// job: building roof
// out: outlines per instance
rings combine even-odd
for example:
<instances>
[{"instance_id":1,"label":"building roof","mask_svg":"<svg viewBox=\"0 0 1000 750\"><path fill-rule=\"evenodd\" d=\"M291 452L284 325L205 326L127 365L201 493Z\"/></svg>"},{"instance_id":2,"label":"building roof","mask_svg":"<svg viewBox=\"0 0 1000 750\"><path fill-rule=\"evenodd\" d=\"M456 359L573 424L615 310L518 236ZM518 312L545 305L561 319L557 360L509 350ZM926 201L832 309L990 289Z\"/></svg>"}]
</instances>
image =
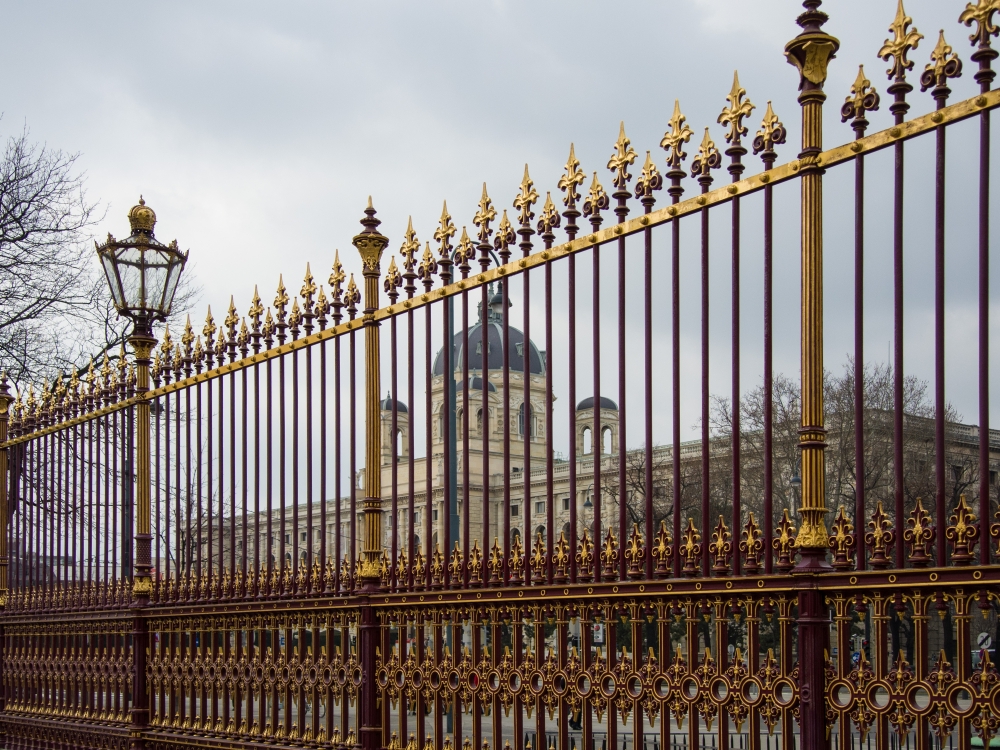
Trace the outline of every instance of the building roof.
<instances>
[{"instance_id":1,"label":"building roof","mask_svg":"<svg viewBox=\"0 0 1000 750\"><path fill-rule=\"evenodd\" d=\"M391 396L391 393L387 393L386 397L380 401L380 410L385 411L392 411L394 402ZM395 403L396 405L397 413L407 413L408 411L406 404L396 399Z\"/></svg>"},{"instance_id":2,"label":"building roof","mask_svg":"<svg viewBox=\"0 0 1000 750\"><path fill-rule=\"evenodd\" d=\"M504 362L503 345L504 341L502 319L491 311L486 324L488 352L483 352L482 342L484 329L481 321L478 321L468 329L469 361L470 370L481 371L483 367L483 359L486 358L488 369L498 372L502 370ZM524 372L524 333L512 325L508 327L509 355L509 369L514 372ZM544 374L544 355L530 339L527 352L529 372L533 374ZM459 329L454 335L452 354L452 362L456 371L461 371L463 363L463 332ZM433 366L433 376L442 375L444 371L443 347L436 355Z\"/></svg>"},{"instance_id":3,"label":"building roof","mask_svg":"<svg viewBox=\"0 0 1000 750\"><path fill-rule=\"evenodd\" d=\"M618 410L617 404L607 397L601 396L600 399L600 409ZM577 410L593 409L594 405L594 399L592 396L586 398L578 403Z\"/></svg>"}]
</instances>

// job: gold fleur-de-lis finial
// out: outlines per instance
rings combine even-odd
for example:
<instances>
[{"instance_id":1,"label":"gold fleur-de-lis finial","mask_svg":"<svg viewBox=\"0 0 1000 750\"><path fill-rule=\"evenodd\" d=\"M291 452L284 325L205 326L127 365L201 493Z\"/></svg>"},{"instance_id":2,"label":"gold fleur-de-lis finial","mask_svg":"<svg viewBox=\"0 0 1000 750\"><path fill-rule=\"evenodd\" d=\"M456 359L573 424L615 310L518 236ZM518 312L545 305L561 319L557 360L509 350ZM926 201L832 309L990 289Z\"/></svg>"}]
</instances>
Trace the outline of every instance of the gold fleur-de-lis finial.
<instances>
[{"instance_id":1,"label":"gold fleur-de-lis finial","mask_svg":"<svg viewBox=\"0 0 1000 750\"><path fill-rule=\"evenodd\" d=\"M215 354L218 360L220 365L223 364L223 358L225 351L226 341L225 332L220 327L214 349Z\"/></svg>"},{"instance_id":2,"label":"gold fleur-de-lis finial","mask_svg":"<svg viewBox=\"0 0 1000 750\"><path fill-rule=\"evenodd\" d=\"M724 108L718 118L717 122L727 127L725 138L728 143L739 143L742 136L749 132L743 124L743 119L751 114L755 107L746 96L746 90L739 84L738 72L734 71L733 87L727 96L728 106Z\"/></svg>"},{"instance_id":3,"label":"gold fleur-de-lis finial","mask_svg":"<svg viewBox=\"0 0 1000 750\"><path fill-rule=\"evenodd\" d=\"M575 206L575 204L581 197L578 191L578 186L582 185L585 180L585 173L579 169L580 162L575 155L575 148L572 142L568 159L564 168L566 173L561 177L557 184L558 188L565 193L563 200L564 205L568 207Z\"/></svg>"},{"instance_id":4,"label":"gold fleur-de-lis finial","mask_svg":"<svg viewBox=\"0 0 1000 750\"><path fill-rule=\"evenodd\" d=\"M626 135L623 121L621 121L619 135L614 147L615 151L608 162L607 168L614 172L613 183L618 189L624 189L627 183L632 178L627 168L637 159L637 154L631 146L630 140Z\"/></svg>"},{"instance_id":5,"label":"gold fleur-de-lis finial","mask_svg":"<svg viewBox=\"0 0 1000 750\"><path fill-rule=\"evenodd\" d=\"M589 189L587 198L584 204L584 215L588 216L607 208L609 201L605 190L599 181L596 170L593 175L593 179Z\"/></svg>"},{"instance_id":6,"label":"gold fleur-de-lis finial","mask_svg":"<svg viewBox=\"0 0 1000 750\"><path fill-rule=\"evenodd\" d=\"M498 250L502 262L506 262L506 259L509 254L508 248L513 243L515 238L512 225L508 218L505 208L502 213L494 239L494 247Z\"/></svg>"},{"instance_id":7,"label":"gold fleur-de-lis finial","mask_svg":"<svg viewBox=\"0 0 1000 750\"><path fill-rule=\"evenodd\" d=\"M344 301L349 307L358 304L360 301L360 294L352 273L349 278L344 297L345 297Z\"/></svg>"},{"instance_id":8,"label":"gold fleur-de-lis finial","mask_svg":"<svg viewBox=\"0 0 1000 750\"><path fill-rule=\"evenodd\" d=\"M215 325L210 306L208 306L206 321L204 326L202 332L207 341L212 342L214 339L214 335L217 329Z\"/></svg>"},{"instance_id":9,"label":"gold fleur-de-lis finial","mask_svg":"<svg viewBox=\"0 0 1000 750\"><path fill-rule=\"evenodd\" d=\"M950 45L946 42L943 29L941 29L937 43L930 56L930 61L921 75L921 90L925 91L932 87L936 87L933 94L937 100L944 101L950 92L947 88L947 79L960 77L962 69L962 62Z\"/></svg>"},{"instance_id":10,"label":"gold fleur-de-lis finial","mask_svg":"<svg viewBox=\"0 0 1000 750\"><path fill-rule=\"evenodd\" d=\"M324 287L320 284L314 309L314 312L319 320L321 329L325 328L326 321L326 317L330 310L330 304L325 292Z\"/></svg>"},{"instance_id":11,"label":"gold fleur-de-lis finial","mask_svg":"<svg viewBox=\"0 0 1000 750\"><path fill-rule=\"evenodd\" d=\"M851 88L851 93L846 98L841 111L843 121L853 118L863 118L866 112L878 109L880 99L878 94L872 86L870 81L864 74L863 65L859 65L858 74Z\"/></svg>"},{"instance_id":12,"label":"gold fleur-de-lis finial","mask_svg":"<svg viewBox=\"0 0 1000 750\"><path fill-rule=\"evenodd\" d=\"M470 261L474 258L475 250L471 240L468 235L467 228L463 225L461 236L455 251L454 258L464 273L468 272Z\"/></svg>"},{"instance_id":13,"label":"gold fleur-de-lis finial","mask_svg":"<svg viewBox=\"0 0 1000 750\"><path fill-rule=\"evenodd\" d=\"M264 309L259 295L259 291L256 285L250 309L248 313L251 320L251 324L254 332L258 332L260 329L260 321L261 317L264 313Z\"/></svg>"},{"instance_id":14,"label":"gold fleur-de-lis finial","mask_svg":"<svg viewBox=\"0 0 1000 750\"><path fill-rule=\"evenodd\" d=\"M265 338L265 342L269 348L272 342L271 339L274 335L275 325L271 309L267 307L264 323L262 327L262 334Z\"/></svg>"},{"instance_id":15,"label":"gold fleur-de-lis finial","mask_svg":"<svg viewBox=\"0 0 1000 750\"><path fill-rule=\"evenodd\" d=\"M959 22L969 27L976 22L977 28L969 38L972 44L978 44L984 47L989 45L989 37L998 35L1000 31L993 21L994 14L1000 11L1000 0L977 0L976 5L969 1L959 18Z\"/></svg>"},{"instance_id":16,"label":"gold fleur-de-lis finial","mask_svg":"<svg viewBox=\"0 0 1000 750\"><path fill-rule=\"evenodd\" d=\"M489 242L489 238L492 231L490 227L490 223L495 220L497 213L487 192L487 187L484 181L481 198L478 204L478 210L473 219L473 223L479 230L478 236L480 243L485 244Z\"/></svg>"},{"instance_id":17,"label":"gold fleur-de-lis finial","mask_svg":"<svg viewBox=\"0 0 1000 750\"><path fill-rule=\"evenodd\" d=\"M292 302L292 306L288 321L289 325L293 332L293 336L297 338L298 328L303 319L299 304L298 298L295 298Z\"/></svg>"},{"instance_id":18,"label":"gold fleur-de-lis finial","mask_svg":"<svg viewBox=\"0 0 1000 750\"><path fill-rule=\"evenodd\" d=\"M551 198L551 193L547 192L545 200L538 225L539 234L551 234L553 228L558 227L560 222L560 217Z\"/></svg>"},{"instance_id":19,"label":"gold fleur-de-lis finial","mask_svg":"<svg viewBox=\"0 0 1000 750\"><path fill-rule=\"evenodd\" d=\"M384 281L383 288L389 295L394 297L399 292L395 291L402 285L402 279L395 261L395 256L392 256L386 274Z\"/></svg>"},{"instance_id":20,"label":"gold fleur-de-lis finial","mask_svg":"<svg viewBox=\"0 0 1000 750\"><path fill-rule=\"evenodd\" d=\"M231 296L230 304L224 324L230 332L230 336L235 335L235 330L239 320L233 296Z\"/></svg>"},{"instance_id":21,"label":"gold fleur-de-lis finial","mask_svg":"<svg viewBox=\"0 0 1000 750\"><path fill-rule=\"evenodd\" d=\"M647 150L647 155L635 187L636 198L641 198L645 196L650 196L652 191L661 189L662 185L662 178L651 156L651 152Z\"/></svg>"},{"instance_id":22,"label":"gold fleur-de-lis finial","mask_svg":"<svg viewBox=\"0 0 1000 750\"><path fill-rule=\"evenodd\" d=\"M250 336L247 324L246 319L242 317L240 330L236 340L236 342L239 347L243 357L247 356L248 347L250 339Z\"/></svg>"},{"instance_id":23,"label":"gold fleur-de-lis finial","mask_svg":"<svg viewBox=\"0 0 1000 750\"><path fill-rule=\"evenodd\" d=\"M452 248L450 242L450 238L454 236L457 230L448 211L446 201L444 201L441 216L439 220L439 226L434 233L433 238L440 243L439 252L443 261L450 261L450 252Z\"/></svg>"},{"instance_id":24,"label":"gold fleur-de-lis finial","mask_svg":"<svg viewBox=\"0 0 1000 750\"><path fill-rule=\"evenodd\" d=\"M915 27L911 28L912 20L905 12L902 0L898 0L897 11L889 30L893 34L893 38L885 41L878 53L878 57L886 61L892 60L891 66L887 71L887 77L899 80L904 79L906 71L911 70L914 63L908 59L908 55L911 50L917 48L920 40L924 38Z\"/></svg>"},{"instance_id":25,"label":"gold fleur-de-lis finial","mask_svg":"<svg viewBox=\"0 0 1000 750\"><path fill-rule=\"evenodd\" d=\"M303 285L300 291L300 295L303 299L303 305L307 313L311 310L314 296L317 290L313 275L311 273L310 265L307 261L307 268L305 273Z\"/></svg>"},{"instance_id":26,"label":"gold fleur-de-lis finial","mask_svg":"<svg viewBox=\"0 0 1000 750\"><path fill-rule=\"evenodd\" d=\"M683 150L683 144L688 142L694 133L686 123L686 117L682 114L679 104L679 100L675 100L675 107L671 118L668 123L669 130L664 135L659 145L667 151L667 164L673 169L679 169L682 161L686 158L686 154Z\"/></svg>"},{"instance_id":27,"label":"gold fleur-de-lis finial","mask_svg":"<svg viewBox=\"0 0 1000 750\"><path fill-rule=\"evenodd\" d=\"M755 154L763 152L773 153L774 146L785 142L787 131L773 110L772 102L768 100L760 131L756 132L753 144L753 150Z\"/></svg>"},{"instance_id":28,"label":"gold fleur-de-lis finial","mask_svg":"<svg viewBox=\"0 0 1000 750\"><path fill-rule=\"evenodd\" d=\"M718 167L721 162L721 157L717 148L710 136L709 128L706 127L704 136L699 148L698 153L695 157L692 163L692 173L705 177L710 176L710 170Z\"/></svg>"},{"instance_id":29,"label":"gold fleur-de-lis finial","mask_svg":"<svg viewBox=\"0 0 1000 750\"><path fill-rule=\"evenodd\" d=\"M190 353L192 344L194 339L193 326L192 327L190 316L187 316L184 332L181 339L181 343L184 345L186 353ZM105 359L107 359L106 355Z\"/></svg>"},{"instance_id":30,"label":"gold fleur-de-lis finial","mask_svg":"<svg viewBox=\"0 0 1000 750\"><path fill-rule=\"evenodd\" d=\"M411 215L408 221L408 227L404 234L404 239L400 249L404 269L408 272L412 273L415 267L415 254L419 249L419 241L413 228Z\"/></svg>"},{"instance_id":31,"label":"gold fleur-de-lis finial","mask_svg":"<svg viewBox=\"0 0 1000 750\"><path fill-rule=\"evenodd\" d=\"M173 341L170 331L169 324L166 324L162 344L161 342L160 348L165 359L169 359L170 353L172 351Z\"/></svg>"},{"instance_id":32,"label":"gold fleur-de-lis finial","mask_svg":"<svg viewBox=\"0 0 1000 750\"><path fill-rule=\"evenodd\" d=\"M96 372L94 358L91 355L85 378L88 394L93 395L94 394L96 378Z\"/></svg>"},{"instance_id":33,"label":"gold fleur-de-lis finial","mask_svg":"<svg viewBox=\"0 0 1000 750\"><path fill-rule=\"evenodd\" d=\"M424 251L417 273L427 288L433 281L433 276L437 271L437 264L429 246L429 242L426 242Z\"/></svg>"},{"instance_id":34,"label":"gold fleur-de-lis finial","mask_svg":"<svg viewBox=\"0 0 1000 750\"><path fill-rule=\"evenodd\" d=\"M532 207L538 200L539 196L538 192L534 189L534 184L529 174L528 164L525 164L524 174L519 187L519 193L515 198L513 203L514 207L519 210L519 222L523 225L528 225L535 215L532 211Z\"/></svg>"},{"instance_id":35,"label":"gold fleur-de-lis finial","mask_svg":"<svg viewBox=\"0 0 1000 750\"><path fill-rule=\"evenodd\" d=\"M277 316L279 323L283 322L285 315L285 308L289 301L286 288L283 282L283 275L279 275L279 283L274 302L274 306L277 312Z\"/></svg>"},{"instance_id":36,"label":"gold fleur-de-lis finial","mask_svg":"<svg viewBox=\"0 0 1000 750\"><path fill-rule=\"evenodd\" d=\"M346 277L341 263L339 259L339 250L335 250L335 259L332 267L332 271L330 276L328 282L332 290L332 295L335 300L340 298L343 283Z\"/></svg>"}]
</instances>

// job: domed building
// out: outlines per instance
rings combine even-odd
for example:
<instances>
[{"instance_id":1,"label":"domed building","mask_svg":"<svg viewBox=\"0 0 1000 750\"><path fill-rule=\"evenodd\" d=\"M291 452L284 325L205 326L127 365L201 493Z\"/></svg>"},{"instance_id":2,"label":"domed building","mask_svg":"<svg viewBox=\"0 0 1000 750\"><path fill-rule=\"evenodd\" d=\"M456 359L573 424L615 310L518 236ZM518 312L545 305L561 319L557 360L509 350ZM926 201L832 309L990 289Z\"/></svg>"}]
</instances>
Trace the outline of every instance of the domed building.
<instances>
[{"instance_id":1,"label":"domed building","mask_svg":"<svg viewBox=\"0 0 1000 750\"><path fill-rule=\"evenodd\" d=\"M542 467L545 458L547 441L544 416L546 399L545 353L516 326L508 325L505 342L501 295L493 295L490 306L468 330L455 331L450 356L454 387L457 484L461 501L464 492L465 456L469 462L470 523L473 536L481 536L483 487L488 483L491 502L490 520L491 536L497 535L496 522L503 502L504 438L504 366L508 371L509 404L510 470L512 478L522 474L527 460L532 470ZM434 356L431 373L432 437L430 463L430 484L435 497L434 538L441 538L444 517L445 421L449 412L445 389L446 356L443 348ZM381 403L382 445L382 483L384 499L392 499L392 442L395 438L398 459L396 475L397 498L409 498L408 448L409 416L407 404L396 400L396 435L392 433L393 399L388 395ZM421 513L426 507L427 459L419 458L414 461L414 491L421 496L413 526L419 539L424 525ZM400 517L400 531L409 526L409 519ZM488 462L484 452L489 443Z\"/></svg>"}]
</instances>

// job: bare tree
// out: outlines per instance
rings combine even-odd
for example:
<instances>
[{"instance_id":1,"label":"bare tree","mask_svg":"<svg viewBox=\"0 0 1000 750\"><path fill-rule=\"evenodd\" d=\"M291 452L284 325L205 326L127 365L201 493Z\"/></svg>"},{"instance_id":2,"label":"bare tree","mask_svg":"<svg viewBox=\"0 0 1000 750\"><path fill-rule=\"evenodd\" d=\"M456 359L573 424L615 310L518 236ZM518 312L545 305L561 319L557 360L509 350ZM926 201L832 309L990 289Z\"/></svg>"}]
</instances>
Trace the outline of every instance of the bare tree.
<instances>
[{"instance_id":1,"label":"bare tree","mask_svg":"<svg viewBox=\"0 0 1000 750\"><path fill-rule=\"evenodd\" d=\"M26 130L8 139L0 160L0 370L6 371L15 383L28 379L38 381L85 366L89 358L117 352L128 331L127 322L119 319L90 243L94 226L104 218L104 212L85 195L85 175L77 167L78 154L70 154L32 142ZM189 309L198 292L189 275L184 276L174 302L175 318Z\"/></svg>"}]
</instances>

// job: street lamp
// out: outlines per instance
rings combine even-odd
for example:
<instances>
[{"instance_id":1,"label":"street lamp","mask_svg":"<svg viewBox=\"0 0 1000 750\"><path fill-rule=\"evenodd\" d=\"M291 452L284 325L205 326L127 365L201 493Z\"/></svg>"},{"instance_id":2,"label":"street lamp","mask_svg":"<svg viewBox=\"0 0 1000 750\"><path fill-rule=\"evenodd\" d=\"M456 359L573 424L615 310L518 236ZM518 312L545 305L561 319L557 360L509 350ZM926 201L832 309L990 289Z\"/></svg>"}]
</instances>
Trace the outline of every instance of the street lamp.
<instances>
[{"instance_id":1,"label":"street lamp","mask_svg":"<svg viewBox=\"0 0 1000 750\"><path fill-rule=\"evenodd\" d=\"M140 198L139 203L130 210L128 216L133 234L122 240L116 240L110 233L106 242L97 246L97 252L108 280L115 306L119 314L132 319L134 326L133 336L139 333L151 338L151 325L156 320L165 320L169 313L180 276L187 259L187 254L178 249L176 239L166 246L155 239L153 232L156 220L155 212Z\"/></svg>"},{"instance_id":2,"label":"street lamp","mask_svg":"<svg viewBox=\"0 0 1000 750\"><path fill-rule=\"evenodd\" d=\"M148 399L150 354L156 343L152 330L153 322L166 320L188 255L178 248L176 239L166 246L155 239L153 232L156 220L155 212L140 198L139 203L131 208L128 214L131 230L130 236L118 241L109 233L107 241L95 247L109 284L113 301L119 315L130 319L133 325L128 340L134 351L137 377L136 390L138 401L136 409L137 435L135 558L133 588L133 596L142 603L152 594L151 567L150 478L150 407Z\"/></svg>"}]
</instances>

